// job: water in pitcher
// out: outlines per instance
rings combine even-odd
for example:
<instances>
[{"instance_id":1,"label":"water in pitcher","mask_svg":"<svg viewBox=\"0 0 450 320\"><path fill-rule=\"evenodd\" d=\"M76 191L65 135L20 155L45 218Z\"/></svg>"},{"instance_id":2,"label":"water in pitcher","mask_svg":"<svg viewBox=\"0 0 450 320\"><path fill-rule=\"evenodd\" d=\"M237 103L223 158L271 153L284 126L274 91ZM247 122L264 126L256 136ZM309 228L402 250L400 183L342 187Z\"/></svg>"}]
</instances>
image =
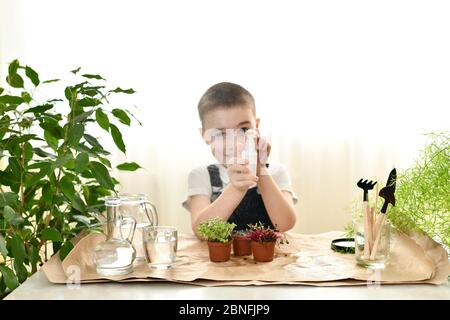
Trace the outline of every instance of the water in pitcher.
<instances>
[{"instance_id":1,"label":"water in pitcher","mask_svg":"<svg viewBox=\"0 0 450 320\"><path fill-rule=\"evenodd\" d=\"M143 241L143 233L145 228L151 226L151 223L137 223L136 228L136 230L134 238L132 242L132 244L136 251L136 260L139 261L144 261L145 259L145 251Z\"/></svg>"},{"instance_id":2,"label":"water in pitcher","mask_svg":"<svg viewBox=\"0 0 450 320\"><path fill-rule=\"evenodd\" d=\"M117 200L119 203L118 210L123 217L133 217L136 221L136 231L132 240L132 244L136 251L136 255L135 262L144 261L146 258L143 243L143 229L149 226L156 226L158 223L158 217L156 209L152 203L148 201L146 196L142 194L125 194L119 194ZM121 231L126 235L128 234L128 230L125 228Z\"/></svg>"},{"instance_id":3,"label":"water in pitcher","mask_svg":"<svg viewBox=\"0 0 450 320\"><path fill-rule=\"evenodd\" d=\"M131 244L134 234L136 224L136 220L131 217L123 217L119 212L117 199L109 199L105 201L105 203L107 209L106 226L105 224L106 237L105 241L98 243L93 252L93 259L96 266L97 273L108 276L115 275L121 275L130 273L133 269L132 265L135 258L135 250ZM123 228L129 229L128 231L124 236Z\"/></svg>"},{"instance_id":4,"label":"water in pitcher","mask_svg":"<svg viewBox=\"0 0 450 320\"><path fill-rule=\"evenodd\" d=\"M122 242L114 241L110 241L103 244L101 248L96 250L95 257L95 261L98 273L106 276L126 274L132 271L132 265L135 255L133 248L128 244Z\"/></svg>"},{"instance_id":5,"label":"water in pitcher","mask_svg":"<svg viewBox=\"0 0 450 320\"><path fill-rule=\"evenodd\" d=\"M151 223L147 223L143 222L145 223L137 223L136 226L136 230L134 236L132 240L132 244L136 252L136 257L135 261L144 261L145 259L145 251L143 241L143 233L145 228L151 226ZM123 227L122 231L126 236L130 230L128 226L124 226L126 227Z\"/></svg>"}]
</instances>

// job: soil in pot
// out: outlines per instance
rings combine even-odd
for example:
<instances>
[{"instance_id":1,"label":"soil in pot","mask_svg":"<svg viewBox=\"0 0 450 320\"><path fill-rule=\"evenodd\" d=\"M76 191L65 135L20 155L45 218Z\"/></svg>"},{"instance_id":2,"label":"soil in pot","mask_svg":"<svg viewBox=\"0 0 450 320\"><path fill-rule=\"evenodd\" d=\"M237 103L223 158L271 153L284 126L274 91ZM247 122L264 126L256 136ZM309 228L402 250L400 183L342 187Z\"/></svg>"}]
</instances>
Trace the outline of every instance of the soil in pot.
<instances>
[{"instance_id":1,"label":"soil in pot","mask_svg":"<svg viewBox=\"0 0 450 320\"><path fill-rule=\"evenodd\" d=\"M246 237L234 237L233 240L233 249L234 255L239 256L244 256L251 255L252 252L251 247L251 240L250 240Z\"/></svg>"},{"instance_id":2,"label":"soil in pot","mask_svg":"<svg viewBox=\"0 0 450 320\"><path fill-rule=\"evenodd\" d=\"M225 262L229 260L230 259L231 249L231 241L229 241L225 243L217 242L208 242L209 256L211 261L214 262Z\"/></svg>"},{"instance_id":3,"label":"soil in pot","mask_svg":"<svg viewBox=\"0 0 450 320\"><path fill-rule=\"evenodd\" d=\"M274 256L275 241L269 242L262 242L262 243L255 241L251 241L251 246L254 260L260 262L269 262L273 260Z\"/></svg>"}]
</instances>

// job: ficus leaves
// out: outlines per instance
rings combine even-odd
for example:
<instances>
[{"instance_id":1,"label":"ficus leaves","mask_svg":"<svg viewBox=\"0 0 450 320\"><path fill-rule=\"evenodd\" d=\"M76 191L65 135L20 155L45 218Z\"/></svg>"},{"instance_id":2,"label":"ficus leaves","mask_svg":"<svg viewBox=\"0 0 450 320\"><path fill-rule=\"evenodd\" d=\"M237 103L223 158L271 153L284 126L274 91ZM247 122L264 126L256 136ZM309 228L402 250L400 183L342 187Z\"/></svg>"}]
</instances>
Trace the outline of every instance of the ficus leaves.
<instances>
[{"instance_id":1,"label":"ficus leaves","mask_svg":"<svg viewBox=\"0 0 450 320\"><path fill-rule=\"evenodd\" d=\"M111 97L115 94L133 94L136 90L117 87L111 90L106 88L106 79L100 75L80 72L81 68L74 69L71 76L82 80L72 85L66 86L61 97L50 98L45 101L36 101L33 96L36 86L42 92L61 79L41 80L37 71L29 66L22 66L17 59L9 64L6 82L11 89L0 88L0 159L5 165L0 168L0 297L6 289L13 290L31 274L36 271L39 264L49 258L42 254L42 247L50 243L63 260L73 247L71 238L83 229L94 229L97 213L103 210L103 197L115 191L117 180L111 176L111 162L105 157L110 154L103 146L94 127L105 130L121 152L127 152L120 127L133 125L130 116L140 123L129 110L110 106ZM134 171L141 168L136 162L126 162L116 166L118 170Z\"/></svg>"}]
</instances>

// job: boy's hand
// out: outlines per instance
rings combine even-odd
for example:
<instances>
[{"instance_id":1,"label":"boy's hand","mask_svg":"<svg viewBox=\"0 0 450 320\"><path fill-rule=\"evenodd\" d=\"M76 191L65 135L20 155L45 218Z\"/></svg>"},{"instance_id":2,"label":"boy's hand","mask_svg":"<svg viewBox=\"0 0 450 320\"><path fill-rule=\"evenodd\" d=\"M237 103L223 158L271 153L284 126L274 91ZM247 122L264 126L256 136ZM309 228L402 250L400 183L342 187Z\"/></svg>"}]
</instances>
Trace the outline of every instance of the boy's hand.
<instances>
[{"instance_id":1,"label":"boy's hand","mask_svg":"<svg viewBox=\"0 0 450 320\"><path fill-rule=\"evenodd\" d=\"M248 190L252 186L256 184L258 180L257 176L252 175L248 167L248 160L244 159L236 158L232 158L228 163L227 169L230 182L237 190L244 192Z\"/></svg>"},{"instance_id":2,"label":"boy's hand","mask_svg":"<svg viewBox=\"0 0 450 320\"><path fill-rule=\"evenodd\" d=\"M271 146L268 140L264 137L259 137L257 146L258 150L257 149L258 154L257 173L258 176L262 175L267 174L266 165L269 154L270 154Z\"/></svg>"}]
</instances>

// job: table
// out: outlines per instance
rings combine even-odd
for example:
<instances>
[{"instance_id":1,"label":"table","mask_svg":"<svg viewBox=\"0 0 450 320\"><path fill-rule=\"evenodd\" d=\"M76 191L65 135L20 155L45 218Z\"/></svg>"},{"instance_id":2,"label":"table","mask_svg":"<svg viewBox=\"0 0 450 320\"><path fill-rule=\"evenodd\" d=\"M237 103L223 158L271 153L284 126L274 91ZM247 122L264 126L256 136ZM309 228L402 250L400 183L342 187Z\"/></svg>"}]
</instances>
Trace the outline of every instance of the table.
<instances>
[{"instance_id":1,"label":"table","mask_svg":"<svg viewBox=\"0 0 450 320\"><path fill-rule=\"evenodd\" d=\"M251 286L239 286L203 287L194 285L165 282L103 283L82 284L77 288L70 288L63 284L53 284L48 281L43 271L38 271L13 292L7 296L4 300L33 299L85 299L89 300L98 299L127 299L136 300L140 299L181 300L192 300L229 299L237 300L246 299L252 300L277 299L285 300L296 299L348 299L352 300L365 299L441 299L450 300L450 282L442 285L416 284L369 286L333 287L320 287L285 285Z\"/></svg>"}]
</instances>

